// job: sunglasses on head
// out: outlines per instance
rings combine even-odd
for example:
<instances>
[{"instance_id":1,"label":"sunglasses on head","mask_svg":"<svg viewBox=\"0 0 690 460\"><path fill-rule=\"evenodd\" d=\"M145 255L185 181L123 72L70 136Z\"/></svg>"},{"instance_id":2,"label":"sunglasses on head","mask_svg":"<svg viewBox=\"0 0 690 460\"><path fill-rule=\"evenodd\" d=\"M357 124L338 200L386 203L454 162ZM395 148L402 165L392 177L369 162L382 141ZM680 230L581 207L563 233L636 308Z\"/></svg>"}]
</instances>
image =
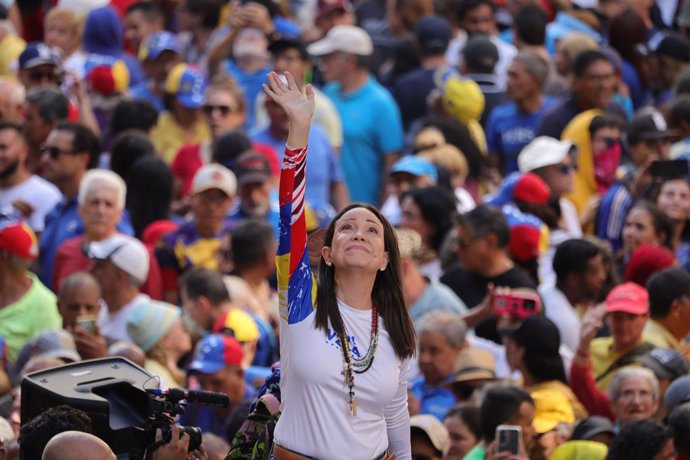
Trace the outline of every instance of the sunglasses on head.
<instances>
[{"instance_id":1,"label":"sunglasses on head","mask_svg":"<svg viewBox=\"0 0 690 460\"><path fill-rule=\"evenodd\" d=\"M211 115L216 110L220 112L222 116L226 116L233 111L229 106L225 105L213 105L207 104L209 105L204 105L203 109L204 111L207 115Z\"/></svg>"},{"instance_id":2,"label":"sunglasses on head","mask_svg":"<svg viewBox=\"0 0 690 460\"><path fill-rule=\"evenodd\" d=\"M61 155L67 153L71 153L71 151L65 150L63 150L56 146L44 146L40 148L40 151L42 155L48 154L52 159L56 159Z\"/></svg>"}]
</instances>

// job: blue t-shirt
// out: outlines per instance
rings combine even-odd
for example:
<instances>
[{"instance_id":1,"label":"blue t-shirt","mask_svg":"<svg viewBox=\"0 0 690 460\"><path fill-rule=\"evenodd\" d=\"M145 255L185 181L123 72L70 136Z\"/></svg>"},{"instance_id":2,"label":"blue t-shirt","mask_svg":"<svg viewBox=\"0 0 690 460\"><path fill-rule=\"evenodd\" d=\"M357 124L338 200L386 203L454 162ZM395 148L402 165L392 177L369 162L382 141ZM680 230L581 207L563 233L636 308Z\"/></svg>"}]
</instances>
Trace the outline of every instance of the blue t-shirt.
<instances>
[{"instance_id":1,"label":"blue t-shirt","mask_svg":"<svg viewBox=\"0 0 690 460\"><path fill-rule=\"evenodd\" d=\"M312 125L308 138L309 152L309 160L306 172L306 200L312 205L320 207L328 207L330 203L331 185L335 182L342 182L343 178L335 153L324 130L319 125ZM267 127L251 135L251 141L272 146L277 158L281 163L284 153L286 141L274 138Z\"/></svg>"},{"instance_id":2,"label":"blue t-shirt","mask_svg":"<svg viewBox=\"0 0 690 460\"><path fill-rule=\"evenodd\" d=\"M545 95L542 106L538 111L531 113L524 113L519 111L516 103L512 101L501 104L495 107L489 116L486 134L489 152L501 156L505 175L518 171L517 158L521 150L536 137L536 131L544 116L557 103L558 99Z\"/></svg>"},{"instance_id":3,"label":"blue t-shirt","mask_svg":"<svg viewBox=\"0 0 690 460\"><path fill-rule=\"evenodd\" d=\"M145 81L130 88L129 93L129 97L134 100L137 100L149 102L159 113L165 110L164 105L162 99L151 90L148 82Z\"/></svg>"},{"instance_id":4,"label":"blue t-shirt","mask_svg":"<svg viewBox=\"0 0 690 460\"><path fill-rule=\"evenodd\" d=\"M272 70L272 65L267 66L252 73L246 73L231 59L227 59L224 64L225 70L237 83L242 90L245 97L247 110L247 117L245 125L245 129L248 133L254 126L256 114L255 113L256 99L259 93L263 91L262 85L265 83L268 84L267 74Z\"/></svg>"},{"instance_id":5,"label":"blue t-shirt","mask_svg":"<svg viewBox=\"0 0 690 460\"><path fill-rule=\"evenodd\" d=\"M55 259L60 245L66 240L84 233L83 223L78 213L78 204L76 196L66 202L61 200L46 216L44 230L41 234L39 244L40 280L44 285L51 286ZM117 226L118 232L131 236L135 234L127 211L125 210Z\"/></svg>"},{"instance_id":6,"label":"blue t-shirt","mask_svg":"<svg viewBox=\"0 0 690 460\"><path fill-rule=\"evenodd\" d=\"M330 83L324 87L324 92L333 102L341 117L343 129L343 144L340 155L342 167L352 200L377 205L380 199L380 191L384 165L383 156L387 154L402 151L404 139L401 116L393 97L374 79L370 77L361 88L349 93L342 93L338 83Z\"/></svg>"},{"instance_id":7,"label":"blue t-shirt","mask_svg":"<svg viewBox=\"0 0 690 460\"><path fill-rule=\"evenodd\" d=\"M622 232L627 214L634 204L634 198L625 183L620 181L613 184L602 198L597 213L596 236L601 239L609 241L614 252L619 250L623 246L622 237Z\"/></svg>"},{"instance_id":8,"label":"blue t-shirt","mask_svg":"<svg viewBox=\"0 0 690 460\"><path fill-rule=\"evenodd\" d=\"M412 382L410 389L414 396L420 400L420 414L425 414L432 415L441 421L443 421L448 410L456 404L456 400L453 394L450 390L443 386L437 387L431 387L427 385L422 375Z\"/></svg>"}]
</instances>

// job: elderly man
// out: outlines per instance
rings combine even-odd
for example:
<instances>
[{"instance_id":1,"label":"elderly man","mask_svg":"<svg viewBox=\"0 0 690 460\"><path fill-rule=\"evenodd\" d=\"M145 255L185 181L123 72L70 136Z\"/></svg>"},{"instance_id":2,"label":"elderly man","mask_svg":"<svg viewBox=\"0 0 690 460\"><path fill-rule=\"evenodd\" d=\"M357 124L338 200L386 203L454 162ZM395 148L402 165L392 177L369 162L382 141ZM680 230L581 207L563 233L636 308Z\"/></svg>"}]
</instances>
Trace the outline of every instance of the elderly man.
<instances>
[{"instance_id":1,"label":"elderly man","mask_svg":"<svg viewBox=\"0 0 690 460\"><path fill-rule=\"evenodd\" d=\"M232 221L227 217L233 203L237 189L237 180L231 171L219 164L206 164L198 170L192 182L192 194L191 207L194 218L166 236L159 242L155 253L161 268L163 283L164 299L172 303L178 303L177 280L181 274L192 267L205 267L215 270L218 266L217 253L221 245L221 241L232 229Z\"/></svg>"},{"instance_id":2,"label":"elderly man","mask_svg":"<svg viewBox=\"0 0 690 460\"><path fill-rule=\"evenodd\" d=\"M341 152L341 162L347 185L353 200L377 204L383 201L386 175L397 159L403 145L403 133L401 116L393 98L369 73L365 64L365 58L374 52L370 36L358 26L339 25L331 29L324 38L308 46L307 50L312 55L319 57L323 68L323 77L330 83L324 87L324 92L334 103L340 115L344 131L344 140Z\"/></svg>"},{"instance_id":3,"label":"elderly man","mask_svg":"<svg viewBox=\"0 0 690 460\"><path fill-rule=\"evenodd\" d=\"M522 51L515 57L508 70L508 75L506 91L510 101L496 106L488 118L486 133L488 147L494 161L506 175L518 170L517 157L520 152L535 136L536 129L547 112L556 104L557 99L543 95L543 88L549 72L548 62L534 51Z\"/></svg>"},{"instance_id":4,"label":"elderly man","mask_svg":"<svg viewBox=\"0 0 690 460\"><path fill-rule=\"evenodd\" d=\"M659 383L653 372L649 369L637 367L627 367L620 370L612 380L609 389L609 396L611 400L611 408L617 423L621 427L636 421L652 419L656 413L659 403Z\"/></svg>"},{"instance_id":5,"label":"elderly man","mask_svg":"<svg viewBox=\"0 0 690 460\"><path fill-rule=\"evenodd\" d=\"M35 235L28 225L9 219L0 219L0 335L6 341L10 362L15 360L20 347L46 329L61 327L61 319L57 311L55 296L27 269L39 254Z\"/></svg>"},{"instance_id":6,"label":"elderly man","mask_svg":"<svg viewBox=\"0 0 690 460\"><path fill-rule=\"evenodd\" d=\"M46 216L44 230L41 236L40 249L41 281L47 285L52 285L54 263L58 249L64 241L84 233L84 226L78 211L78 194L82 179L88 170L96 166L100 152L100 142L90 129L83 125L69 122L61 122L51 131L42 149L42 162L44 169L44 177L56 185L64 197ZM122 233L133 234L133 230L127 218L117 226Z\"/></svg>"},{"instance_id":7,"label":"elderly man","mask_svg":"<svg viewBox=\"0 0 690 460\"><path fill-rule=\"evenodd\" d=\"M29 153L28 146L23 136L23 128L17 123L0 121L0 212L5 212L14 208L24 216L34 231L39 233L43 230L45 216L60 200L61 196L60 192L55 186L44 179L31 173L27 167L26 162Z\"/></svg>"},{"instance_id":8,"label":"elderly man","mask_svg":"<svg viewBox=\"0 0 690 460\"><path fill-rule=\"evenodd\" d=\"M98 329L102 335L112 340L120 340L131 341L127 331L127 319L130 313L142 304L149 304L155 302L148 296L140 292L140 287L144 282L148 274L149 258L148 250L139 240L125 235L115 234L109 238L99 241L94 241L85 246L86 255L93 261L91 272L100 285L102 292L102 297L108 308L101 308L97 321Z\"/></svg>"},{"instance_id":9,"label":"elderly man","mask_svg":"<svg viewBox=\"0 0 690 460\"><path fill-rule=\"evenodd\" d=\"M54 266L51 286L53 290L57 292L63 279L70 274L88 269L90 262L84 254L82 249L85 243L104 240L117 233L117 224L122 218L126 194L126 186L124 182L118 175L111 171L99 169L87 171L80 184L78 199L78 213L84 225L84 234L69 239L62 243L58 249ZM149 276L146 283L142 287L142 291L156 298L161 298L160 274L155 260L150 260L149 265Z\"/></svg>"}]
</instances>

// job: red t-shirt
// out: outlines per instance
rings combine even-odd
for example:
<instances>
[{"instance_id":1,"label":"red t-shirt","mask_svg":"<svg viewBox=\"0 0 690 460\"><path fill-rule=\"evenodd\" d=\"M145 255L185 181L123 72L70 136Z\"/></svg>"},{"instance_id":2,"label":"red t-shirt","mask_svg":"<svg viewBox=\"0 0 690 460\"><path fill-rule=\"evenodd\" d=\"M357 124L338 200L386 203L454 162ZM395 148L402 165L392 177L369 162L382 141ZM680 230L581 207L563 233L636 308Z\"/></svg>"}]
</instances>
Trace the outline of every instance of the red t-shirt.
<instances>
[{"instance_id":1,"label":"red t-shirt","mask_svg":"<svg viewBox=\"0 0 690 460\"><path fill-rule=\"evenodd\" d=\"M63 279L74 273L82 271L88 271L91 265L91 261L84 255L82 248L85 237L82 235L67 240L61 244L57 252L55 261L51 286L55 292L58 292L60 284ZM147 280L141 287L141 292L146 294L156 300L162 300L162 285L160 269L152 250L153 249L149 249L149 271Z\"/></svg>"}]
</instances>

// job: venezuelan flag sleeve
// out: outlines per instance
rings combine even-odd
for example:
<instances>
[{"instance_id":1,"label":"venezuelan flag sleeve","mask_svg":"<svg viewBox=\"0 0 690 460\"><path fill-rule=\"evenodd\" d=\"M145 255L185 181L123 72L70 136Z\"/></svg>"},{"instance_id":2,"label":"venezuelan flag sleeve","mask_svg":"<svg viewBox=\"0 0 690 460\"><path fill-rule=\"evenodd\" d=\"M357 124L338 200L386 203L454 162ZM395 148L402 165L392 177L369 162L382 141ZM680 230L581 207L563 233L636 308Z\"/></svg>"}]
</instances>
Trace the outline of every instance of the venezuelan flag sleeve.
<instances>
[{"instance_id":1,"label":"venezuelan flag sleeve","mask_svg":"<svg viewBox=\"0 0 690 460\"><path fill-rule=\"evenodd\" d=\"M305 210L306 161L307 147L300 149L293 149L286 148L281 170L279 190L280 218L280 230L276 262L280 313L281 319L289 324L295 324L305 320L314 309L316 297L316 282L310 269L308 255Z\"/></svg>"}]
</instances>

